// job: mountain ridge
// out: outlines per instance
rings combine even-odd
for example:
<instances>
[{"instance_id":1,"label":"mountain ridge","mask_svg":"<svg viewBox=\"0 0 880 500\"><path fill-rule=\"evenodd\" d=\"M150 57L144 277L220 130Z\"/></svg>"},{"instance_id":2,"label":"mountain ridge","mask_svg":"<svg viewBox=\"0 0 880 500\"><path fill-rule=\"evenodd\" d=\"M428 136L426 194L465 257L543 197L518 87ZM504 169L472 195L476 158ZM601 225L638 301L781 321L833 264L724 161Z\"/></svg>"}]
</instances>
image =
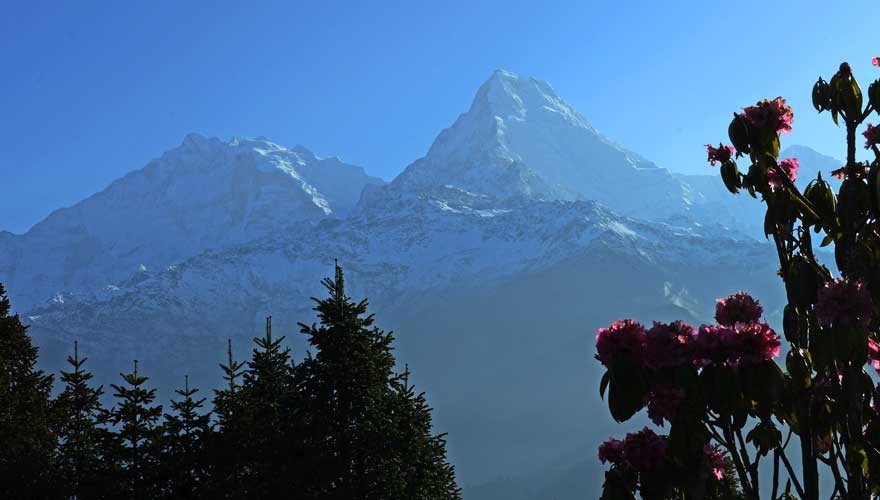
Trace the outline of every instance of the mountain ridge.
<instances>
[{"instance_id":1,"label":"mountain ridge","mask_svg":"<svg viewBox=\"0 0 880 500\"><path fill-rule=\"evenodd\" d=\"M364 186L382 184L381 179L368 176L362 168L346 164L334 157L320 158L301 146L296 152L265 140L234 138L228 141L189 133L180 145L138 169L112 182L104 189L72 206L56 210L21 236L5 232L0 241L0 275L25 309L61 291L113 285L141 266L159 270L208 248L247 241L272 232L287 230L298 222L345 215L355 207Z\"/></svg>"}]
</instances>

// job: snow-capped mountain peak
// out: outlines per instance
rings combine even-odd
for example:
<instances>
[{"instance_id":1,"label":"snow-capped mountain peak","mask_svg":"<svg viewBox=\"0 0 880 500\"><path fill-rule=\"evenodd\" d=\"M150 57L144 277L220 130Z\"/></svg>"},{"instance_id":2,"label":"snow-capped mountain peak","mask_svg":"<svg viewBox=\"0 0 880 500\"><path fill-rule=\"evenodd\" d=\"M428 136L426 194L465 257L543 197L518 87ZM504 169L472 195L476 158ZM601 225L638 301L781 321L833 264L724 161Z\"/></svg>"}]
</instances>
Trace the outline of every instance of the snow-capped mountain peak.
<instances>
[{"instance_id":1,"label":"snow-capped mountain peak","mask_svg":"<svg viewBox=\"0 0 880 500\"><path fill-rule=\"evenodd\" d=\"M557 95L550 83L530 77L522 77L511 72L499 69L480 87L471 106L470 113L490 114L505 120L519 120L538 119L537 115L543 114L566 121L573 126L593 131L591 127L581 115Z\"/></svg>"},{"instance_id":2,"label":"snow-capped mountain peak","mask_svg":"<svg viewBox=\"0 0 880 500\"><path fill-rule=\"evenodd\" d=\"M596 200L625 215L659 217L688 211L692 203L687 189L666 170L619 146L601 135L570 105L561 98L547 82L497 69L478 90L468 111L459 116L454 124L440 133L424 157L415 161L387 187L370 193L367 203L408 196L418 196L443 199L456 190L490 197L503 204L515 200Z\"/></svg>"}]
</instances>

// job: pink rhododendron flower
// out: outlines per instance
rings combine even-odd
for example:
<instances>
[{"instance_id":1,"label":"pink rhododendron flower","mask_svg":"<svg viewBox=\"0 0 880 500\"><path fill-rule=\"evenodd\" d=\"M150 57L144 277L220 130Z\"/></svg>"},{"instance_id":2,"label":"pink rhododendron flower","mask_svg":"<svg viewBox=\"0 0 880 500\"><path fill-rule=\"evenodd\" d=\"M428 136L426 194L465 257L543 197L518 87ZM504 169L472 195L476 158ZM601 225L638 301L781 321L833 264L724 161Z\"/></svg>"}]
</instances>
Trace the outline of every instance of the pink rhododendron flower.
<instances>
[{"instance_id":1,"label":"pink rhododendron flower","mask_svg":"<svg viewBox=\"0 0 880 500\"><path fill-rule=\"evenodd\" d=\"M705 454L712 473L716 480L720 480L724 477L725 469L725 465L724 456L722 452L707 444L704 447L704 452Z\"/></svg>"},{"instance_id":2,"label":"pink rhododendron flower","mask_svg":"<svg viewBox=\"0 0 880 500\"><path fill-rule=\"evenodd\" d=\"M758 363L762 361L769 360L779 355L781 343L779 337L773 329L766 323L741 323L736 325L736 345L738 348L738 361L745 364Z\"/></svg>"},{"instance_id":3,"label":"pink rhododendron flower","mask_svg":"<svg viewBox=\"0 0 880 500\"><path fill-rule=\"evenodd\" d=\"M880 126L876 127L869 123L866 130L862 133L866 140L865 148L869 149L873 146L880 144Z\"/></svg>"},{"instance_id":4,"label":"pink rhododendron flower","mask_svg":"<svg viewBox=\"0 0 880 500\"><path fill-rule=\"evenodd\" d=\"M773 130L777 134L788 134L791 130L791 125L793 121L793 111L791 107L786 105L786 100L780 96L771 101L765 100L759 101L756 105L743 108L743 114L746 118L754 127Z\"/></svg>"},{"instance_id":5,"label":"pink rhododendron flower","mask_svg":"<svg viewBox=\"0 0 880 500\"><path fill-rule=\"evenodd\" d=\"M836 326L845 328L852 327L866 328L873 318L874 312L873 305L870 294L861 281L836 279L819 289L817 302L815 309L817 318L822 325L828 327Z\"/></svg>"},{"instance_id":6,"label":"pink rhododendron flower","mask_svg":"<svg viewBox=\"0 0 880 500\"><path fill-rule=\"evenodd\" d=\"M730 361L734 358L733 354L737 349L735 345L735 331L730 327L715 325L702 325L699 329L692 343L692 352L694 363L698 366L707 366L713 364L721 364Z\"/></svg>"},{"instance_id":7,"label":"pink rhododendron flower","mask_svg":"<svg viewBox=\"0 0 880 500\"><path fill-rule=\"evenodd\" d=\"M693 351L694 363L698 366L708 366L714 364L737 364L741 363L750 364L768 360L779 355L781 343L779 337L773 329L766 323L750 322L752 323L737 323L733 326L717 325L705 325L701 326L693 342Z\"/></svg>"},{"instance_id":8,"label":"pink rhododendron flower","mask_svg":"<svg viewBox=\"0 0 880 500\"><path fill-rule=\"evenodd\" d=\"M652 328L645 334L644 363L649 368L657 369L677 367L688 363L690 359L689 349L691 339L696 335L693 327L679 320L668 324L655 322Z\"/></svg>"},{"instance_id":9,"label":"pink rhododendron flower","mask_svg":"<svg viewBox=\"0 0 880 500\"><path fill-rule=\"evenodd\" d=\"M734 147L721 144L720 143L718 148L714 148L711 144L707 144L708 160L712 166L715 166L717 161L723 163L729 160L734 151Z\"/></svg>"},{"instance_id":10,"label":"pink rhododendron flower","mask_svg":"<svg viewBox=\"0 0 880 500\"><path fill-rule=\"evenodd\" d=\"M629 359L641 365L646 331L642 325L630 319L617 321L607 328L598 329L596 344L597 351L596 358L608 368L614 360L620 358Z\"/></svg>"},{"instance_id":11,"label":"pink rhododendron flower","mask_svg":"<svg viewBox=\"0 0 880 500\"><path fill-rule=\"evenodd\" d=\"M628 465L640 473L656 471L659 468L666 462L668 449L668 441L666 437L659 436L647 427L636 433L628 433L624 441L623 450L623 456Z\"/></svg>"},{"instance_id":12,"label":"pink rhododendron flower","mask_svg":"<svg viewBox=\"0 0 880 500\"><path fill-rule=\"evenodd\" d=\"M872 65L880 67L880 56L876 56L872 58Z\"/></svg>"},{"instance_id":13,"label":"pink rhododendron flower","mask_svg":"<svg viewBox=\"0 0 880 500\"><path fill-rule=\"evenodd\" d=\"M746 292L741 291L724 298L720 298L716 300L716 308L715 319L720 325L733 326L737 323L750 323L757 322L763 313L763 309L758 301L753 298Z\"/></svg>"},{"instance_id":14,"label":"pink rhododendron flower","mask_svg":"<svg viewBox=\"0 0 880 500\"><path fill-rule=\"evenodd\" d=\"M649 417L654 424L658 426L663 426L664 420L672 422L685 395L684 391L675 387L666 385L660 385L650 390L647 411Z\"/></svg>"},{"instance_id":15,"label":"pink rhododendron flower","mask_svg":"<svg viewBox=\"0 0 880 500\"><path fill-rule=\"evenodd\" d=\"M598 458L603 464L608 463L619 466L623 463L623 448L624 444L622 441L615 439L609 439L609 440L600 445L598 449Z\"/></svg>"},{"instance_id":16,"label":"pink rhododendron flower","mask_svg":"<svg viewBox=\"0 0 880 500\"><path fill-rule=\"evenodd\" d=\"M786 173L791 181L794 182L797 178L799 166L799 162L797 158L784 159L778 163L779 167ZM770 169L768 172L768 176L769 184L773 187L780 187L786 184L775 169Z\"/></svg>"}]
</instances>

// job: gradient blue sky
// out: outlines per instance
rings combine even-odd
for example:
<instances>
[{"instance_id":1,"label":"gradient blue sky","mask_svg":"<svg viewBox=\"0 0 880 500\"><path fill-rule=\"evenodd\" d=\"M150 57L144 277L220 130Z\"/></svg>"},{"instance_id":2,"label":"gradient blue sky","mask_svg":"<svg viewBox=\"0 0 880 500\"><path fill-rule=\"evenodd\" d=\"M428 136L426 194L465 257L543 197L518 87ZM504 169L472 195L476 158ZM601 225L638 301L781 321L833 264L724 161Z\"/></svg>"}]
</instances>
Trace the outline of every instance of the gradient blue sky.
<instances>
[{"instance_id":1,"label":"gradient blue sky","mask_svg":"<svg viewBox=\"0 0 880 500\"><path fill-rule=\"evenodd\" d=\"M864 86L880 74L869 59L880 54L875 2L846 2L845 9L824 1L661 2L511 1L277 1L54 2L3 0L0 19L0 229L22 232L56 208L71 204L105 187L109 182L179 144L188 131L222 137L264 135L283 145L303 144L321 155L336 155L388 180L424 153L437 133L468 107L477 88L497 67L546 80L605 135L674 171L707 172L702 144L723 139L731 112L762 97L787 96L795 108L795 131L785 142L810 145L821 152L842 157L841 134L824 114L818 117L809 103L810 86L820 74L830 78L840 61L849 60Z\"/></svg>"}]
</instances>

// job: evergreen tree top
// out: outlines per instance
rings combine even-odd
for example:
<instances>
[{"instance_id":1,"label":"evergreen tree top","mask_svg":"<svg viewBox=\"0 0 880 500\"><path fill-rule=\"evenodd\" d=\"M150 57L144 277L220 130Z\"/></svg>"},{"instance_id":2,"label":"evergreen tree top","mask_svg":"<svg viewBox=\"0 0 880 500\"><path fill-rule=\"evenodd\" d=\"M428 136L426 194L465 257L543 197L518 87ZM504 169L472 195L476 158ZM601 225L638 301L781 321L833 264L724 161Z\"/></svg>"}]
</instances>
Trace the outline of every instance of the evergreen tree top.
<instances>
[{"instance_id":1,"label":"evergreen tree top","mask_svg":"<svg viewBox=\"0 0 880 500\"><path fill-rule=\"evenodd\" d=\"M11 304L6 294L5 288L1 282L0 285L0 317L4 317L7 316L11 308Z\"/></svg>"}]
</instances>

